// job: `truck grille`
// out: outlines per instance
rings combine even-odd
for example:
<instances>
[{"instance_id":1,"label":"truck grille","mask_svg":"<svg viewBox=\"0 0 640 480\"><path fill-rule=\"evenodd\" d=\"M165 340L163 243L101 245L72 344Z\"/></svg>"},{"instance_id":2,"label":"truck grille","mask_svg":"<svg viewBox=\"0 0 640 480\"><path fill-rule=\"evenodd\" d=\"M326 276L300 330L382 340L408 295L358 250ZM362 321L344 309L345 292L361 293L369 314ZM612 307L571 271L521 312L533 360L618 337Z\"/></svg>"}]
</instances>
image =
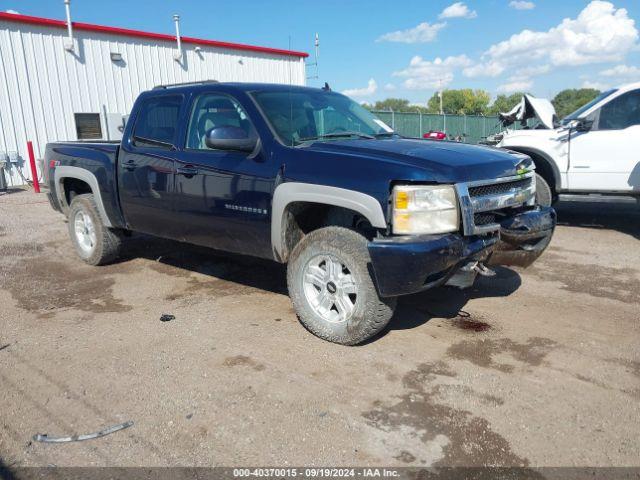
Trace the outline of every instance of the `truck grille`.
<instances>
[{"instance_id":1,"label":"truck grille","mask_svg":"<svg viewBox=\"0 0 640 480\"><path fill-rule=\"evenodd\" d=\"M477 226L482 226L492 224L497 222L495 222L496 218L496 215L492 213L475 213L474 216L474 224Z\"/></svg>"},{"instance_id":2,"label":"truck grille","mask_svg":"<svg viewBox=\"0 0 640 480\"><path fill-rule=\"evenodd\" d=\"M508 182L486 185L481 185L473 187L469 187L469 196L474 197L502 194L513 189L526 189L532 184L532 178L525 178Z\"/></svg>"},{"instance_id":3,"label":"truck grille","mask_svg":"<svg viewBox=\"0 0 640 480\"><path fill-rule=\"evenodd\" d=\"M455 184L460 205L463 223L463 230L465 235L476 235L494 232L501 228L497 221L502 210L534 204L535 198L535 172L532 171L522 176L506 177L494 180Z\"/></svg>"}]
</instances>

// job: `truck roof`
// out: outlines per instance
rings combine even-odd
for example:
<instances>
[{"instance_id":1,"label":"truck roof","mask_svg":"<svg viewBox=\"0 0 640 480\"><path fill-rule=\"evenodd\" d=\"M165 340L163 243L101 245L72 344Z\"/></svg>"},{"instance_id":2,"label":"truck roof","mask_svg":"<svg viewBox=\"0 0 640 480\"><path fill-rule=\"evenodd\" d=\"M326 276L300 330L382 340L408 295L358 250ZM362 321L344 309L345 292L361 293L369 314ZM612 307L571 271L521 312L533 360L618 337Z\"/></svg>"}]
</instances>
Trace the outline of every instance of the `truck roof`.
<instances>
[{"instance_id":1,"label":"truck roof","mask_svg":"<svg viewBox=\"0 0 640 480\"><path fill-rule=\"evenodd\" d=\"M322 91L319 88L295 85L251 82L219 82L212 80L207 81L193 82L181 84L161 85L156 86L153 90L142 93L147 95L151 92L171 91L172 92L189 92L206 90L210 90L212 86L219 87L224 87L224 90L229 91L235 90L244 92L253 91L288 92L293 91Z\"/></svg>"}]
</instances>

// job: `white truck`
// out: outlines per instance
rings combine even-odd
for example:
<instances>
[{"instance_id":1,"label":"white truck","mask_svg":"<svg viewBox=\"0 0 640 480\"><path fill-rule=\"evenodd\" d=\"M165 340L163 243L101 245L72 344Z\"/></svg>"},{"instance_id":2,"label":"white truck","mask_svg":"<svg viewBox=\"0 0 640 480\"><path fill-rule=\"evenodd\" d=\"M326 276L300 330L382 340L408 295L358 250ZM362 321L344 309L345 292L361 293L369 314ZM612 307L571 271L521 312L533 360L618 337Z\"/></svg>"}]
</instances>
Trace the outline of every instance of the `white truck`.
<instances>
[{"instance_id":1,"label":"white truck","mask_svg":"<svg viewBox=\"0 0 640 480\"><path fill-rule=\"evenodd\" d=\"M550 102L525 95L520 103L510 112L500 115L506 127L518 120L525 121L530 118L537 118L538 122L535 128L508 129L494 137L494 144L499 147L527 154L534 160L537 173L537 202L542 205L549 206L562 194L588 194L633 196L640 202L640 82L605 91L593 100L558 122L555 118L555 111Z\"/></svg>"}]
</instances>

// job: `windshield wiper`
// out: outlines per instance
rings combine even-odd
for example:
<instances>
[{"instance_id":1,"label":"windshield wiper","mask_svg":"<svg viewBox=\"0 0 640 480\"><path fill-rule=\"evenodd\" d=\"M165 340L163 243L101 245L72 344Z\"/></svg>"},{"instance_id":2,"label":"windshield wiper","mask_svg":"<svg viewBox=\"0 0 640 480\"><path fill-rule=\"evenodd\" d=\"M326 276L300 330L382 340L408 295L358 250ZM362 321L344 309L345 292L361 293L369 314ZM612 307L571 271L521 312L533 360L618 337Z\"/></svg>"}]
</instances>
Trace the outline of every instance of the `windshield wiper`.
<instances>
[{"instance_id":1,"label":"windshield wiper","mask_svg":"<svg viewBox=\"0 0 640 480\"><path fill-rule=\"evenodd\" d=\"M346 131L342 132L334 132L316 136L302 138L298 140L301 142L330 138L341 138L356 137L364 139L374 139L375 137L371 135L365 134L360 132L350 131Z\"/></svg>"},{"instance_id":2,"label":"windshield wiper","mask_svg":"<svg viewBox=\"0 0 640 480\"><path fill-rule=\"evenodd\" d=\"M374 139L375 137L371 135L365 134L360 132L350 131L345 131L343 132L334 132L322 135L321 138L331 138L348 137L355 136L360 138L369 139Z\"/></svg>"}]
</instances>

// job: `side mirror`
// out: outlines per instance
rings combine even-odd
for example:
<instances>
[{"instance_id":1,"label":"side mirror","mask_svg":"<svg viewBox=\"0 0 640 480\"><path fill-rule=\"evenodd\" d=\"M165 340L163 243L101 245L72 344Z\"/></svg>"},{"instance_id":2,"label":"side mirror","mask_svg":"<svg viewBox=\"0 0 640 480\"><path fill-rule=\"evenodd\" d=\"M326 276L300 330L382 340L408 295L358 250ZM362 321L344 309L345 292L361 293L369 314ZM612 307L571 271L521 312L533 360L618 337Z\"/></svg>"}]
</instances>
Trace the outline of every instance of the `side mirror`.
<instances>
[{"instance_id":1,"label":"side mirror","mask_svg":"<svg viewBox=\"0 0 640 480\"><path fill-rule=\"evenodd\" d=\"M592 119L584 118L580 118L575 121L575 123L574 127L576 131L581 132L585 132L590 131L592 127L594 122Z\"/></svg>"},{"instance_id":2,"label":"side mirror","mask_svg":"<svg viewBox=\"0 0 640 480\"><path fill-rule=\"evenodd\" d=\"M209 130L206 135L205 143L208 148L222 150L229 150L247 152L251 152L255 149L257 142L257 137L249 137L245 131L241 128L233 126L221 126Z\"/></svg>"}]
</instances>

